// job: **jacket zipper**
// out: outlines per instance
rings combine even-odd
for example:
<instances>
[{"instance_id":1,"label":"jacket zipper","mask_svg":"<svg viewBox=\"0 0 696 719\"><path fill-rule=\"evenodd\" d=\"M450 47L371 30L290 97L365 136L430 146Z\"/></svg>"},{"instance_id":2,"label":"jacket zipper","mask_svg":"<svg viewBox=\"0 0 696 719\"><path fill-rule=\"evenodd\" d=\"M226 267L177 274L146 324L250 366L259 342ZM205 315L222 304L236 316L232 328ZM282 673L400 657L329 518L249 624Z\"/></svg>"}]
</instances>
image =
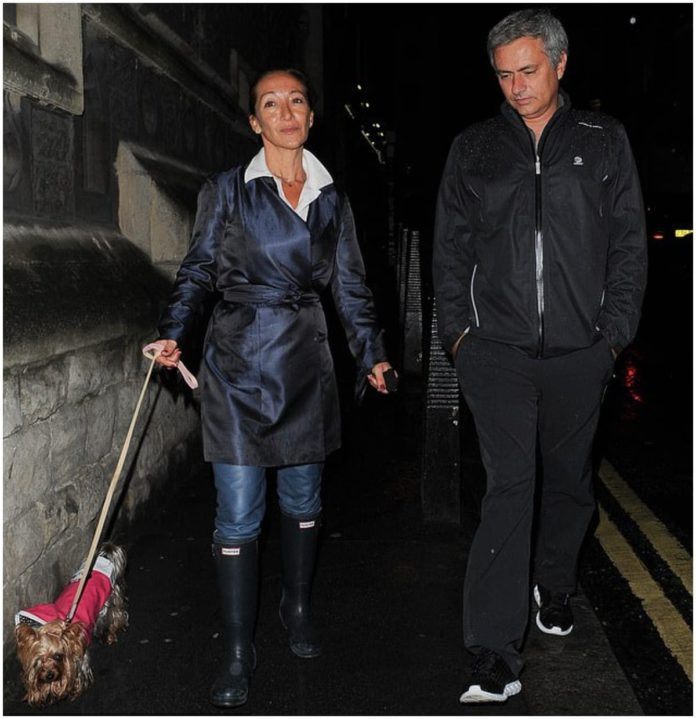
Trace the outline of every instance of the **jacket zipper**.
<instances>
[{"instance_id":1,"label":"jacket zipper","mask_svg":"<svg viewBox=\"0 0 696 719\"><path fill-rule=\"evenodd\" d=\"M544 290L543 271L544 257L542 221L541 165L540 158L536 147L534 148L535 156L535 263L536 269L535 273L537 301L538 335L537 357L541 358L543 354L544 332Z\"/></svg>"},{"instance_id":2,"label":"jacket zipper","mask_svg":"<svg viewBox=\"0 0 696 719\"><path fill-rule=\"evenodd\" d=\"M543 355L544 327L544 298L543 265L544 256L543 249L541 175L541 165L539 151L539 146L531 130L525 128L529 138L534 159L535 181L535 230L534 241L535 263L535 282L537 305L537 348L536 357L540 359Z\"/></svg>"},{"instance_id":3,"label":"jacket zipper","mask_svg":"<svg viewBox=\"0 0 696 719\"><path fill-rule=\"evenodd\" d=\"M519 116L515 116L517 120L527 133L530 141L535 173L535 235L534 239L535 255L535 279L537 302L537 358L543 357L544 334L544 316L545 310L543 273L544 255L544 250L542 220L542 175L540 158L545 140L552 126L557 123L561 113L557 110L544 129L537 143L533 133Z\"/></svg>"}]
</instances>

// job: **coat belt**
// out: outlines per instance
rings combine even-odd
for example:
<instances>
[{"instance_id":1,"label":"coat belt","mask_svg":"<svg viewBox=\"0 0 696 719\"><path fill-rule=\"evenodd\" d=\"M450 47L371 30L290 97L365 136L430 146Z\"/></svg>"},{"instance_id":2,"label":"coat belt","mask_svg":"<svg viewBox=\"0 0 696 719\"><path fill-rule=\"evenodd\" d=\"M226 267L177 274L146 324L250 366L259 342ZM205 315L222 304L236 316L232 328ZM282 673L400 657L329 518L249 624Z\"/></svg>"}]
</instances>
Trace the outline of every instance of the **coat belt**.
<instances>
[{"instance_id":1,"label":"coat belt","mask_svg":"<svg viewBox=\"0 0 696 719\"><path fill-rule=\"evenodd\" d=\"M320 296L315 292L302 290L296 287L277 288L263 285L242 285L225 289L223 295L225 302L254 305L281 305L290 306L296 311L302 306L316 305L320 303Z\"/></svg>"}]
</instances>

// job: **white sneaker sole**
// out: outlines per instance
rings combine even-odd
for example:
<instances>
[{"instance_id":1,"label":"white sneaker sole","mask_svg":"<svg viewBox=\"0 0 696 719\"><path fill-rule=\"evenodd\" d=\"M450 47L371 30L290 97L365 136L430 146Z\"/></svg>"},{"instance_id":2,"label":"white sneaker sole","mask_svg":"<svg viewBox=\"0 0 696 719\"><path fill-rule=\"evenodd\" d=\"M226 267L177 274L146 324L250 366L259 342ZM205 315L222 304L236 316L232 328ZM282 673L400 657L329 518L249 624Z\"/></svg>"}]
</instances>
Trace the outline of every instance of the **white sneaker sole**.
<instances>
[{"instance_id":1,"label":"white sneaker sole","mask_svg":"<svg viewBox=\"0 0 696 719\"><path fill-rule=\"evenodd\" d=\"M467 691L462 694L459 699L460 703L485 703L490 702L501 703L506 701L509 697L520 693L522 687L520 681L516 680L507 684L504 689L502 694L491 693L483 690L480 685L473 685L469 687Z\"/></svg>"},{"instance_id":2,"label":"white sneaker sole","mask_svg":"<svg viewBox=\"0 0 696 719\"><path fill-rule=\"evenodd\" d=\"M536 623L538 628L544 633L557 636L566 636L572 632L574 625L571 625L568 629L564 630L557 626L548 627L543 624L540 619L540 612L537 612L536 617ZM541 600L537 585L534 586L534 598L538 607L541 607Z\"/></svg>"}]
</instances>

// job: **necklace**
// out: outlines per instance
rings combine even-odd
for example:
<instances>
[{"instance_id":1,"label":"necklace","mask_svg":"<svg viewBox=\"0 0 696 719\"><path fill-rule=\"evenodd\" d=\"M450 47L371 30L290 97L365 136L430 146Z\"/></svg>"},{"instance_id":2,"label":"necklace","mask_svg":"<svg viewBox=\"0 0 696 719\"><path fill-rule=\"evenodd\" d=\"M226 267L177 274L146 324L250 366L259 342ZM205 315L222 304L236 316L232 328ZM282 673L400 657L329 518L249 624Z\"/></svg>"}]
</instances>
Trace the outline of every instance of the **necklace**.
<instances>
[{"instance_id":1,"label":"necklace","mask_svg":"<svg viewBox=\"0 0 696 719\"><path fill-rule=\"evenodd\" d=\"M270 172L274 177L280 180L285 185L289 187L293 187L297 183L304 183L306 180L306 174L303 172L301 176L290 180L286 179L280 175Z\"/></svg>"}]
</instances>

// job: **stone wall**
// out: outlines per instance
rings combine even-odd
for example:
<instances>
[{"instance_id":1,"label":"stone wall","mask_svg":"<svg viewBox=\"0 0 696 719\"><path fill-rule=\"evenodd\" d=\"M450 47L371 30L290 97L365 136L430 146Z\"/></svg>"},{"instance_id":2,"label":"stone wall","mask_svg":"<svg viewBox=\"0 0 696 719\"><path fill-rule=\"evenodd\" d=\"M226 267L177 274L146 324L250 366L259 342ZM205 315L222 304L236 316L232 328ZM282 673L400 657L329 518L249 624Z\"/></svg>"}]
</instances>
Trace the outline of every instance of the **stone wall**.
<instances>
[{"instance_id":1,"label":"stone wall","mask_svg":"<svg viewBox=\"0 0 696 719\"><path fill-rule=\"evenodd\" d=\"M165 303L175 269L187 245L198 190L205 175L247 160L258 147L246 124L246 98L252 73L269 62L302 66L307 56L319 60L310 73L319 73L321 37L316 33L318 6L151 5L57 4L50 6L5 4L4 143L4 651L11 649L14 611L53 598L85 557L149 365L140 348L155 337L157 319ZM150 499L202 464L197 397L168 373L155 373L148 387L108 527L127 543L128 524ZM196 352L193 346L186 361L196 369Z\"/></svg>"},{"instance_id":2,"label":"stone wall","mask_svg":"<svg viewBox=\"0 0 696 719\"><path fill-rule=\"evenodd\" d=\"M4 369L4 637L10 637L13 611L49 599L77 567L85 556L149 366L140 348L153 338L157 317L170 284L168 277L125 237L96 228L37 224L30 226L5 226ZM117 534L127 542L127 525L150 495L169 487L200 463L197 397L170 380L167 388L156 375L148 386L106 534L118 524Z\"/></svg>"}]
</instances>

